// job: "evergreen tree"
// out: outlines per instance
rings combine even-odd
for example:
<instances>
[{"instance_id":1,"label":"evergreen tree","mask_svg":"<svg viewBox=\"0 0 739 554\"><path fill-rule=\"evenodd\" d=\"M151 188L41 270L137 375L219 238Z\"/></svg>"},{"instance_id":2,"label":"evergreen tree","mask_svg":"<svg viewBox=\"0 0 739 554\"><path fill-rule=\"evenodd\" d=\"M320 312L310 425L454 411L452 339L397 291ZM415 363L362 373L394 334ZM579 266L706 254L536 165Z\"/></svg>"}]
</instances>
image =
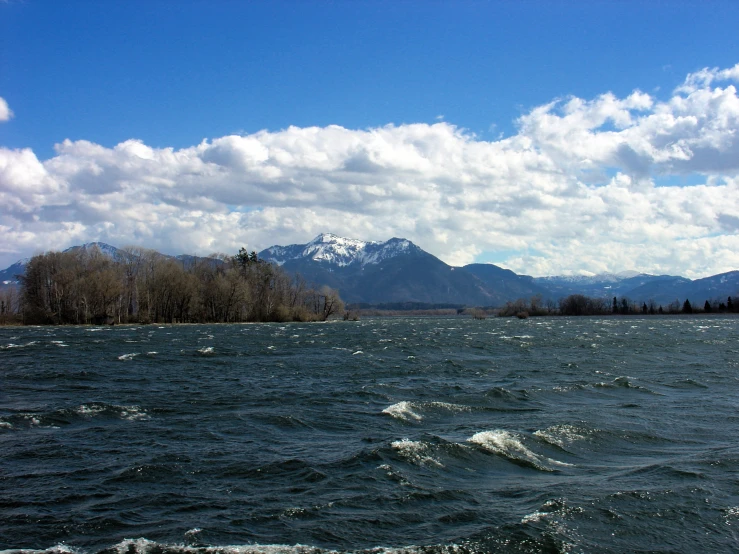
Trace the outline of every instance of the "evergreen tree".
<instances>
[{"instance_id":1,"label":"evergreen tree","mask_svg":"<svg viewBox=\"0 0 739 554\"><path fill-rule=\"evenodd\" d=\"M711 310L711 306L708 300L706 300L704 306L704 311L708 313L709 313L713 310Z\"/></svg>"},{"instance_id":2,"label":"evergreen tree","mask_svg":"<svg viewBox=\"0 0 739 554\"><path fill-rule=\"evenodd\" d=\"M612 312L616 315L619 311L617 299L614 295L613 300L613 304Z\"/></svg>"},{"instance_id":3,"label":"evergreen tree","mask_svg":"<svg viewBox=\"0 0 739 554\"><path fill-rule=\"evenodd\" d=\"M245 269L247 265L249 265L250 261L250 257L247 251L244 247L241 247L238 253L235 257L238 264L241 269Z\"/></svg>"},{"instance_id":4,"label":"evergreen tree","mask_svg":"<svg viewBox=\"0 0 739 554\"><path fill-rule=\"evenodd\" d=\"M682 312L685 313L692 313L693 311L691 304L688 299L686 299L683 305Z\"/></svg>"}]
</instances>

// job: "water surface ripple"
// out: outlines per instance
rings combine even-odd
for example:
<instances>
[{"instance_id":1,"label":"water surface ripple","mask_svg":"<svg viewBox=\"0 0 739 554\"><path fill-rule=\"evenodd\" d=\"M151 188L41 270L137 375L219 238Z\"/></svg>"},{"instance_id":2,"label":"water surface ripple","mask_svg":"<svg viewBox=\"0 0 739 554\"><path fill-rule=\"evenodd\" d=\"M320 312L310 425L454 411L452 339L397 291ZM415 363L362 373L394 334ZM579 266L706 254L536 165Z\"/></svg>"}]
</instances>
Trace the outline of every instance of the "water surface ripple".
<instances>
[{"instance_id":1,"label":"water surface ripple","mask_svg":"<svg viewBox=\"0 0 739 554\"><path fill-rule=\"evenodd\" d=\"M739 550L739 414L739 319L727 317L505 319L381 318L321 324L293 324L0 328L0 550L90 553L148 553L493 552L734 552Z\"/></svg>"}]
</instances>

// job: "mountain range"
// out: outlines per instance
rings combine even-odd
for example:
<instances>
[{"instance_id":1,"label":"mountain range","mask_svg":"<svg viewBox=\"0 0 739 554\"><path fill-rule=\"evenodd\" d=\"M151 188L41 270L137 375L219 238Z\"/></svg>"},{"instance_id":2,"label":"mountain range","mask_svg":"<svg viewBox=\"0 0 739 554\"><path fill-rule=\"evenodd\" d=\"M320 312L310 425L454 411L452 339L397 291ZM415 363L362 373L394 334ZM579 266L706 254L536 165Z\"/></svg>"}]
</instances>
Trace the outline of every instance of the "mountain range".
<instances>
[{"instance_id":1,"label":"mountain range","mask_svg":"<svg viewBox=\"0 0 739 554\"><path fill-rule=\"evenodd\" d=\"M635 302L653 301L659 305L689 298L694 302L717 299L725 301L727 297L739 294L739 270L696 280L678 276L641 274L634 271L592 276L571 276L533 277L519 274L492 264L471 264L460 267L450 266L406 239L394 238L384 242L366 242L325 233L306 244L270 247L260 252L259 257L281 265L288 272L301 274L310 282L325 284L338 289L346 302L371 304L408 302L427 303L449 303L480 306L500 306L509 301L539 295L544 299L556 300L572 293L601 298L626 297Z\"/></svg>"},{"instance_id":2,"label":"mountain range","mask_svg":"<svg viewBox=\"0 0 739 554\"><path fill-rule=\"evenodd\" d=\"M690 299L693 303L717 299L723 301L729 296L739 296L739 270L694 280L679 276L642 274L631 271L591 276L567 276L535 277L519 274L492 264L475 263L460 267L452 267L406 239L395 238L382 242L351 239L324 232L306 244L270 247L258 253L259 258L277 264L290 274L301 274L308 283L326 285L338 290L346 303L372 305L393 303L446 304L476 306L502 306L508 301L540 295L544 300L555 300L574 293L600 298L625 297L635 302L653 302L665 305L676 300ZM0 286L12 286L18 283L17 276L23 274L27 260L21 260L0 272ZM98 242L72 247L66 250L98 248L105 254L116 259L118 248ZM195 259L183 254L178 260Z\"/></svg>"}]
</instances>

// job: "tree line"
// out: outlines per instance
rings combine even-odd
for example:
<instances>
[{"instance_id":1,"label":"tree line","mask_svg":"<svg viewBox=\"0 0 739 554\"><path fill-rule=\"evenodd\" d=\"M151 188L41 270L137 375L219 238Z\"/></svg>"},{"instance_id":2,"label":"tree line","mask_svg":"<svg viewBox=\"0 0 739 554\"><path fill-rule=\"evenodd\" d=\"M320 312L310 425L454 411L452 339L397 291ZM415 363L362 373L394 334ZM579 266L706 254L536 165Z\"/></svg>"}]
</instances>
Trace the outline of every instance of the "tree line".
<instances>
[{"instance_id":1,"label":"tree line","mask_svg":"<svg viewBox=\"0 0 739 554\"><path fill-rule=\"evenodd\" d=\"M243 247L236 256L220 255L204 258L189 257L181 259L169 257L152 250L136 247L126 247L117 251L115 258L106 255L96 248L39 254L29 260L15 298L8 298L8 312L13 311L26 323L40 324L183 323L291 321L309 321L324 320L343 311L344 305L337 291L329 288L310 286L302 277L289 275L278 266L258 258L255 252L248 253Z\"/></svg>"},{"instance_id":2,"label":"tree line","mask_svg":"<svg viewBox=\"0 0 739 554\"><path fill-rule=\"evenodd\" d=\"M498 311L498 316L517 316L566 315L570 316L591 315L639 315L710 313L739 313L739 297L728 297L726 302L718 299L706 300L702 306L694 306L688 298L682 302L675 300L664 307L651 300L644 302L634 302L625 297L619 298L615 296L611 299L590 297L580 294L574 294L562 298L556 303L551 299L543 301L541 296L535 296L530 299L520 299L508 303Z\"/></svg>"}]
</instances>

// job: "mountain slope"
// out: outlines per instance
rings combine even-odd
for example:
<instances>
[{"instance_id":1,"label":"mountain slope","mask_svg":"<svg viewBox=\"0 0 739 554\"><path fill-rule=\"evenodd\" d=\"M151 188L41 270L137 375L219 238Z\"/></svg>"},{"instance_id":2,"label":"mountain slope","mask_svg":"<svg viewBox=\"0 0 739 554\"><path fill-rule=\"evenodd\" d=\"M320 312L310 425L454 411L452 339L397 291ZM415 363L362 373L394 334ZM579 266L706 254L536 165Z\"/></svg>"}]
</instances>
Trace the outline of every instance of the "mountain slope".
<instances>
[{"instance_id":1,"label":"mountain slope","mask_svg":"<svg viewBox=\"0 0 739 554\"><path fill-rule=\"evenodd\" d=\"M0 272L0 285L10 286L18 284L18 276L24 274L26 265L30 259L26 258L15 263Z\"/></svg>"},{"instance_id":2,"label":"mountain slope","mask_svg":"<svg viewBox=\"0 0 739 554\"><path fill-rule=\"evenodd\" d=\"M519 275L510 270L501 268L492 264L468 264L461 269L473 275L480 280L485 288L496 300L496 305L501 305L508 301L523 298L527 299L531 297L539 295L543 298L551 298L552 292L534 281L532 277Z\"/></svg>"},{"instance_id":3,"label":"mountain slope","mask_svg":"<svg viewBox=\"0 0 739 554\"><path fill-rule=\"evenodd\" d=\"M323 234L304 245L274 246L259 252L259 258L279 264L289 273L299 273L309 282L328 285L339 290L343 299L348 302L380 303L385 302L409 302L475 304L490 304L493 298L476 278L467 272L449 266L406 239L393 238L384 242L367 242L339 237L331 234Z\"/></svg>"}]
</instances>

